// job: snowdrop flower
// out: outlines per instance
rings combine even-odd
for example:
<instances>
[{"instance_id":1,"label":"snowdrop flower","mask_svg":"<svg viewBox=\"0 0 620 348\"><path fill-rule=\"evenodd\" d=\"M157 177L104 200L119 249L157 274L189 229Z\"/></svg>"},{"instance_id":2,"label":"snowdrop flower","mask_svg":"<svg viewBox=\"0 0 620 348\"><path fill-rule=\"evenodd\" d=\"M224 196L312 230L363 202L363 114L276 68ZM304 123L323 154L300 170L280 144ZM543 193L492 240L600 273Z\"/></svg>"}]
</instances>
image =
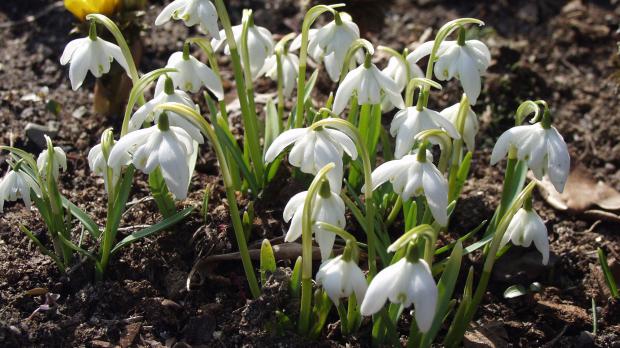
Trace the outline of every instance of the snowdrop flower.
<instances>
[{"instance_id":1,"label":"snowdrop flower","mask_svg":"<svg viewBox=\"0 0 620 348\"><path fill-rule=\"evenodd\" d=\"M462 42L456 41L443 41L440 46L437 52L438 59L434 66L434 73L437 79L442 81L449 80L455 77L459 79L463 87L464 91L473 106L476 102L481 90L481 75L484 74L490 64L491 60L490 52L485 44L478 40L462 40ZM408 55L407 59L411 63L415 63L421 58L430 54L434 45L434 41L430 41L421 45Z\"/></svg>"},{"instance_id":2,"label":"snowdrop flower","mask_svg":"<svg viewBox=\"0 0 620 348\"><path fill-rule=\"evenodd\" d=\"M432 155L426 150L426 159L421 160L417 153L405 156L400 159L389 161L382 164L373 171L372 177L373 191L387 181L391 181L394 192L398 193L402 198L405 201L414 196L425 195L433 217L441 226L446 226L448 221L447 213L448 199L448 183L441 173L432 162Z\"/></svg>"},{"instance_id":3,"label":"snowdrop flower","mask_svg":"<svg viewBox=\"0 0 620 348\"><path fill-rule=\"evenodd\" d=\"M338 82L344 63L347 52L355 40L360 39L360 34L358 26L354 23L349 15L343 12L337 12L335 16L334 20L321 28L309 33L308 51L315 61L319 62L322 58L329 76L334 82Z\"/></svg>"},{"instance_id":4,"label":"snowdrop flower","mask_svg":"<svg viewBox=\"0 0 620 348\"><path fill-rule=\"evenodd\" d=\"M294 143L288 159L292 165L300 168L302 172L312 174L317 174L319 170L329 163L335 163L335 168L326 174L333 192L339 193L341 188L343 175L343 162L342 160L343 152L346 152L353 160L357 158L357 150L355 145L349 136L338 130L321 127L315 128L309 127L307 128L297 128L286 131L279 135L272 143L265 154L265 161L268 163L273 161L285 148Z\"/></svg>"},{"instance_id":5,"label":"snowdrop flower","mask_svg":"<svg viewBox=\"0 0 620 348\"><path fill-rule=\"evenodd\" d=\"M167 186L177 199L184 199L187 195L190 177L189 158L194 150L192 137L182 128L169 126L167 116L162 114L157 125L129 133L121 138L113 147L108 158L108 165L113 168L120 167L126 160L128 155L131 156L131 162L137 168L148 174L159 166Z\"/></svg>"},{"instance_id":6,"label":"snowdrop flower","mask_svg":"<svg viewBox=\"0 0 620 348\"><path fill-rule=\"evenodd\" d=\"M385 75L389 77L396 82L398 87L399 91L403 91L407 85L407 66L399 59L395 57L391 57L388 61L387 65L382 71ZM418 65L414 63L412 64L408 62L409 68L409 74L410 78L422 78L425 76L424 73Z\"/></svg>"},{"instance_id":7,"label":"snowdrop flower","mask_svg":"<svg viewBox=\"0 0 620 348\"><path fill-rule=\"evenodd\" d=\"M338 115L343 111L354 92L356 91L359 105L366 104L377 104L381 102L381 92L384 92L386 96L392 104L401 109L405 108L403 99L397 84L393 80L378 69L375 65L370 62L370 56L367 55L365 63L357 68L348 73L338 88L334 99L333 112Z\"/></svg>"},{"instance_id":8,"label":"snowdrop flower","mask_svg":"<svg viewBox=\"0 0 620 348\"><path fill-rule=\"evenodd\" d=\"M77 39L70 42L66 46L60 59L61 66L70 63L69 75L73 91L77 90L82 84L89 70L97 79L104 74L109 72L111 66L111 62L115 60L122 66L125 71L129 71L128 65L122 53L120 48L116 45L97 37L91 25L91 32L88 37Z\"/></svg>"},{"instance_id":9,"label":"snowdrop flower","mask_svg":"<svg viewBox=\"0 0 620 348\"><path fill-rule=\"evenodd\" d=\"M493 149L491 157L491 164L495 164L507 154L510 147L513 146L517 149L517 159L527 161L529 167L533 172L536 178L540 180L546 173L558 192L562 192L569 174L570 166L570 158L566 143L554 126L544 127L542 121L532 125L523 125L512 128L502 134L497 141Z\"/></svg>"},{"instance_id":10,"label":"snowdrop flower","mask_svg":"<svg viewBox=\"0 0 620 348\"><path fill-rule=\"evenodd\" d=\"M474 111L469 107L465 120L463 132L463 139L469 151L473 151L475 147L475 137L479 130L479 124L478 119ZM440 114L450 121L454 125L454 129L458 127L457 123L457 119L460 106L460 103L457 103L441 111Z\"/></svg>"},{"instance_id":11,"label":"snowdrop flower","mask_svg":"<svg viewBox=\"0 0 620 348\"><path fill-rule=\"evenodd\" d=\"M66 170L67 166L66 154L62 148L55 146L53 150L52 173L54 180L57 180L59 175L60 169ZM39 155L37 161L37 166L40 174L45 177L47 173L47 169L49 158L49 153L48 149L44 149ZM51 143L51 139L46 135L43 135L48 143Z\"/></svg>"},{"instance_id":12,"label":"snowdrop flower","mask_svg":"<svg viewBox=\"0 0 620 348\"><path fill-rule=\"evenodd\" d=\"M131 132L141 128L145 122L158 122L159 116L165 111L159 110L155 110L156 105L173 102L182 104L194 109L200 114L200 109L185 92L174 88L172 79L168 77L163 77L159 79L155 89L154 98L140 107L132 116L129 122L128 130ZM199 142L203 142L203 137L201 132L197 125L188 120L184 117L173 112L167 112L169 123L170 125L182 128L194 139Z\"/></svg>"},{"instance_id":13,"label":"snowdrop flower","mask_svg":"<svg viewBox=\"0 0 620 348\"><path fill-rule=\"evenodd\" d=\"M281 59L283 83L283 93L286 98L290 97L296 84L299 67L299 58L294 54L286 52L282 54L280 59ZM275 54L268 58L258 75L264 74L276 82L278 79L278 73L277 58Z\"/></svg>"},{"instance_id":14,"label":"snowdrop flower","mask_svg":"<svg viewBox=\"0 0 620 348\"><path fill-rule=\"evenodd\" d=\"M547 265L549 258L549 244L546 227L540 216L530 207L519 209L512 219L503 236L500 247L504 247L509 241L518 246L529 247L533 241L535 246L542 255L543 259L542 264Z\"/></svg>"},{"instance_id":15,"label":"snowdrop flower","mask_svg":"<svg viewBox=\"0 0 620 348\"><path fill-rule=\"evenodd\" d=\"M198 92L202 84L211 91L218 100L222 100L224 96L223 88L221 80L209 67L189 54L189 47L186 45L183 52L176 52L171 55L165 67L177 69L179 71L168 73L173 82L175 87L194 93Z\"/></svg>"},{"instance_id":16,"label":"snowdrop flower","mask_svg":"<svg viewBox=\"0 0 620 348\"><path fill-rule=\"evenodd\" d=\"M155 21L155 25L161 25L169 21L171 18L175 20L183 20L186 26L190 27L198 24L202 30L211 35L216 39L220 39L217 21L218 17L216 8L210 0L175 0L164 8Z\"/></svg>"},{"instance_id":17,"label":"snowdrop flower","mask_svg":"<svg viewBox=\"0 0 620 348\"><path fill-rule=\"evenodd\" d=\"M351 259L346 260L342 254L323 263L320 267L316 275L316 282L323 287L328 295L335 305L339 305L339 298L347 298L354 293L359 304L364 298L367 288L366 278L356 262Z\"/></svg>"},{"instance_id":18,"label":"snowdrop flower","mask_svg":"<svg viewBox=\"0 0 620 348\"><path fill-rule=\"evenodd\" d=\"M414 144L416 135L423 131L431 129L442 129L446 131L450 137L457 139L461 137L451 122L441 114L433 110L423 107L421 111L414 106L398 111L391 124L390 131L391 135L396 137L395 152L395 158L400 159L410 151Z\"/></svg>"},{"instance_id":19,"label":"snowdrop flower","mask_svg":"<svg viewBox=\"0 0 620 348\"><path fill-rule=\"evenodd\" d=\"M0 212L3 212L4 202L7 201L14 201L19 198L23 199L25 206L30 209L32 202L30 195L32 190L37 196L41 197L42 193L40 188L36 181L28 174L20 170L15 171L10 169L8 172L0 182Z\"/></svg>"},{"instance_id":20,"label":"snowdrop flower","mask_svg":"<svg viewBox=\"0 0 620 348\"><path fill-rule=\"evenodd\" d=\"M274 44L271 33L268 29L249 23L248 26L247 41L251 76L254 81L259 75L267 59L273 52L274 48ZM241 43L243 28L243 24L232 27L232 32L241 57L241 64L245 61L244 51ZM224 53L230 56L230 50L227 43L224 30L220 31L221 40L213 40L212 44L216 51L224 45Z\"/></svg>"},{"instance_id":21,"label":"snowdrop flower","mask_svg":"<svg viewBox=\"0 0 620 348\"><path fill-rule=\"evenodd\" d=\"M420 259L415 262L410 261L405 257L399 261L387 267L379 272L372 281L368 288L366 295L361 305L361 314L367 316L374 314L381 310L388 299L391 303L401 304L407 309L413 302L415 309L415 318L417 325L421 332L425 332L429 330L434 319L438 294L438 290L430 269L428 265L424 260Z\"/></svg>"},{"instance_id":22,"label":"snowdrop flower","mask_svg":"<svg viewBox=\"0 0 620 348\"><path fill-rule=\"evenodd\" d=\"M107 173L108 166L102 147L102 143L96 145L89 151L88 156L88 163L90 168L93 173L97 175L102 176L104 180L104 184L106 192L109 192L110 183L110 179ZM121 167L120 165L116 167L111 167L112 173L112 183L115 184L117 183L120 177L120 171ZM121 163L124 165L127 163Z\"/></svg>"},{"instance_id":23,"label":"snowdrop flower","mask_svg":"<svg viewBox=\"0 0 620 348\"><path fill-rule=\"evenodd\" d=\"M408 82L407 79L407 66L399 59L392 57L388 61L387 66L381 72L395 81L400 93L405 89ZM409 67L409 78L423 78L424 74L420 67L415 64L407 64ZM390 111L395 107L388 98L384 98L382 105L382 112L385 113Z\"/></svg>"},{"instance_id":24,"label":"snowdrop flower","mask_svg":"<svg viewBox=\"0 0 620 348\"><path fill-rule=\"evenodd\" d=\"M321 192L314 199L312 210L312 231L319 246L322 258L324 260L328 259L332 251L336 235L332 232L325 230L313 223L320 222L325 222L339 227L344 228L346 224L344 203L337 193L322 189L319 191L328 191L327 193ZM292 221L286 234L285 239L286 242L293 242L302 236L302 219L307 191L303 191L293 196L286 205L283 214L284 222Z\"/></svg>"}]
</instances>

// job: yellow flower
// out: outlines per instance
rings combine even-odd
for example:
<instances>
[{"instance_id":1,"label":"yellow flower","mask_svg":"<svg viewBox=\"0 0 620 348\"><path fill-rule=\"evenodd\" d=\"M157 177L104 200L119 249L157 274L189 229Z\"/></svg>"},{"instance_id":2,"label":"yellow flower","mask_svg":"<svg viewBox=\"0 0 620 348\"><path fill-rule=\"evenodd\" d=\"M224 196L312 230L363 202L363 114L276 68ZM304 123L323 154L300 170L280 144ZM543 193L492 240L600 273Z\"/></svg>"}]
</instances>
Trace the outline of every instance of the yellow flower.
<instances>
[{"instance_id":1,"label":"yellow flower","mask_svg":"<svg viewBox=\"0 0 620 348\"><path fill-rule=\"evenodd\" d=\"M119 1L121 0L64 0L65 8L75 15L75 16L83 21L88 14L97 13L106 15L110 15L114 13L118 7Z\"/></svg>"}]
</instances>

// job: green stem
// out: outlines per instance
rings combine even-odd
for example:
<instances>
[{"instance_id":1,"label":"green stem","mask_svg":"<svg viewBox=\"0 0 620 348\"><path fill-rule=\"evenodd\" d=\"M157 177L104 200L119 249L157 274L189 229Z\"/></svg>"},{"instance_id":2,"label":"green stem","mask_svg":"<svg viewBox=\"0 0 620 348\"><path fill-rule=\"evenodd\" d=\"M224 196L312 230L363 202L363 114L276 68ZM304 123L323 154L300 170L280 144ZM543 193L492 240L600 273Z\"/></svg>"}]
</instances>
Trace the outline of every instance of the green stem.
<instances>
[{"instance_id":1,"label":"green stem","mask_svg":"<svg viewBox=\"0 0 620 348\"><path fill-rule=\"evenodd\" d=\"M249 148L250 154L257 176L260 180L262 186L264 170L258 132L258 122L255 115L255 110L252 112L249 105L249 99L246 93L246 86L240 57L234 35L232 30L232 26L223 0L215 0L216 9L226 35L226 40L230 51L230 55L233 67L233 71L235 79L237 92L240 103L242 113L242 117L245 128L245 135ZM251 74L249 78L251 82ZM249 69L249 64L245 64L247 65ZM247 47L247 41L245 45Z\"/></svg>"},{"instance_id":2,"label":"green stem","mask_svg":"<svg viewBox=\"0 0 620 348\"><path fill-rule=\"evenodd\" d=\"M453 141L452 161L451 161L449 177L449 202L455 200L460 192L456 192L457 188L457 175L462 159L462 153L464 134L464 127L469 109L469 103L465 94L463 94L461 99L457 117L457 130L460 135L460 138Z\"/></svg>"},{"instance_id":3,"label":"green stem","mask_svg":"<svg viewBox=\"0 0 620 348\"><path fill-rule=\"evenodd\" d=\"M377 246L374 225L374 207L373 196L372 173L372 167L367 147L357 128L349 122L345 120L337 118L327 118L313 124L312 127L329 126L336 128L343 131L351 137L357 145L363 165L364 177L366 214L365 229L367 236L368 247L369 281L373 278L377 271L376 258L376 248ZM320 111L326 111L333 115L330 110L321 109Z\"/></svg>"},{"instance_id":4,"label":"green stem","mask_svg":"<svg viewBox=\"0 0 620 348\"><path fill-rule=\"evenodd\" d=\"M312 285L312 226L313 206L315 197L318 193L323 181L326 180L326 174L335 167L335 163L329 163L319 171L313 180L307 192L304 203L302 219L302 290L300 314L298 326L299 331L303 334L308 333L311 313Z\"/></svg>"},{"instance_id":5,"label":"green stem","mask_svg":"<svg viewBox=\"0 0 620 348\"><path fill-rule=\"evenodd\" d=\"M254 298L260 297L260 288L253 268L244 233L243 226L237 205L236 196L230 171L226 156L221 145L218 141L213 127L195 110L188 106L177 103L166 103L161 105L157 106L158 109L167 110L184 116L200 126L203 132L211 142L216 153L226 190L226 195L228 200L231 218L244 269L251 293Z\"/></svg>"}]
</instances>

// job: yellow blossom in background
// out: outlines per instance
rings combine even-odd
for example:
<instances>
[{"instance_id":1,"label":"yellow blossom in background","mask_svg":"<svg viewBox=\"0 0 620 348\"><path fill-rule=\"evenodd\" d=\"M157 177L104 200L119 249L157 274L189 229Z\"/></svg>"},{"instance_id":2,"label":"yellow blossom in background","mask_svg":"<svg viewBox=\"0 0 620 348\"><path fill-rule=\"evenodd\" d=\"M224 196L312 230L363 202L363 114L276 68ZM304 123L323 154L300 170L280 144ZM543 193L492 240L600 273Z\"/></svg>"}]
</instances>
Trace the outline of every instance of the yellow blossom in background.
<instances>
[{"instance_id":1,"label":"yellow blossom in background","mask_svg":"<svg viewBox=\"0 0 620 348\"><path fill-rule=\"evenodd\" d=\"M97 13L106 15L110 15L114 13L118 7L120 0L64 0L65 8L75 15L75 16L83 21L88 14Z\"/></svg>"}]
</instances>

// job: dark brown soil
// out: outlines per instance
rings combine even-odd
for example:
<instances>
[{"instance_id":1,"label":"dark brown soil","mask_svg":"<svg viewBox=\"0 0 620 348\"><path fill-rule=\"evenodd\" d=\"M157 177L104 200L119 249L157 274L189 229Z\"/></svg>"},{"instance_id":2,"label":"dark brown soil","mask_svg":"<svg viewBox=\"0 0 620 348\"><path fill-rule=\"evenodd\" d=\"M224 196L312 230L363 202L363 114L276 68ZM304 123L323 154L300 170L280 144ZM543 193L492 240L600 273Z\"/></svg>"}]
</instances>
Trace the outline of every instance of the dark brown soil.
<instances>
[{"instance_id":1,"label":"dark brown soil","mask_svg":"<svg viewBox=\"0 0 620 348\"><path fill-rule=\"evenodd\" d=\"M204 272L202 285L185 290L187 274L202 256L235 252L235 239L229 220L214 155L206 145L191 186L192 196L181 204L201 206L203 188L209 183L216 185L205 222L197 213L168 232L134 244L119 253L111 265L106 282L95 283L88 263L66 275L60 274L51 260L41 255L16 226L26 224L47 244L45 228L35 211L26 211L21 203L8 204L0 218L0 346L176 346L368 346L369 324L365 323L357 337L342 337L336 325L329 325L317 341L308 341L291 331L277 332L275 310L294 314L298 307L290 301L286 284L290 261L279 261L280 270L270 279L260 300L251 300L239 262L220 263ZM487 76L477 111L483 121L472 173L453 219L454 233L466 232L491 216L501 192L502 166L490 167L487 161L495 139L510 126L512 114L521 100L542 97L552 106L555 123L569 145L573 161L585 164L594 177L620 189L620 126L618 90L618 29L620 10L617 1L493 1L471 2L421 0L391 2L358 0L347 7L369 40L398 49L419 40L427 26L436 29L448 20L458 17L477 17L488 25L481 34L491 49L494 61ZM603 223L591 228L594 222L576 214L556 212L537 197L536 208L547 222L553 255L548 267L540 266L540 256L532 249L513 248L497 265L493 280L467 342L491 341L497 346L620 346L620 304L610 300L597 268L596 247L603 247L612 259L620 260L620 238L617 224ZM4 1L0 6L0 144L14 144L36 153L40 150L24 136L24 128L28 121L59 128L54 141L68 153L69 167L62 179L63 194L102 222L105 217L102 181L90 175L85 155L106 127L119 128L118 120L91 113L93 79L75 93L70 88L67 71L58 61L75 20L61 5L42 0ZM155 0L145 14L144 52L141 67L144 72L164 65L169 53L180 48L181 41L189 31L179 23L156 29L150 26L162 5ZM302 189L302 184L281 179L269 189L269 197L258 203L252 242L282 236L281 209L290 195ZM256 22L279 34L299 28L299 10L291 0L232 2L235 22L243 5L256 9ZM151 224L160 219L153 201L146 200L136 203L125 217L123 226ZM501 295L508 286L519 283L527 286L536 280L543 286L539 293L508 300ZM46 98L62 105L58 117L46 109L45 102L21 100L24 95L40 92L43 87L50 88ZM458 86L450 82L432 105L438 109L456 101ZM40 288L60 296L53 310L32 314L44 300ZM148 197L143 175L139 175L132 199ZM591 298L595 298L599 332L593 337ZM474 255L468 262L480 270L480 260ZM334 87L325 82L320 82L322 92ZM271 85L265 81L257 88L260 92Z\"/></svg>"}]
</instances>

